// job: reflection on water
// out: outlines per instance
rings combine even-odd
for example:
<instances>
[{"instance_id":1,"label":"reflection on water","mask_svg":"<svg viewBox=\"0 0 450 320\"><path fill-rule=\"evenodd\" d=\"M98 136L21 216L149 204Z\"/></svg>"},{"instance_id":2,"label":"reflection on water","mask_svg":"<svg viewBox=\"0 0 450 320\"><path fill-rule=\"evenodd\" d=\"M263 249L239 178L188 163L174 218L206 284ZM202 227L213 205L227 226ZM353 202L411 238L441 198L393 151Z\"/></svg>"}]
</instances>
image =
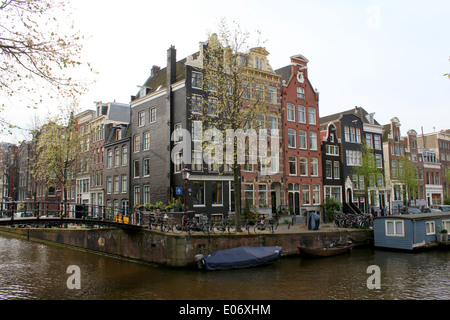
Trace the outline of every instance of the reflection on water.
<instances>
[{"instance_id":1,"label":"reflection on water","mask_svg":"<svg viewBox=\"0 0 450 320\"><path fill-rule=\"evenodd\" d=\"M202 300L206 299L257 300L340 299L450 299L450 291L449 264L450 252L437 250L415 254L363 249L354 249L351 254L322 259L304 259L297 257L284 258L269 266L250 269L204 272L199 270L183 270L152 266L129 262L51 245L44 245L8 237L0 236L0 299L91 299ZM81 290L68 290L66 283L69 276L66 272L69 265L78 265L81 271ZM366 272L369 265L378 265L381 271L381 289L369 290L365 284L370 275Z\"/></svg>"}]
</instances>

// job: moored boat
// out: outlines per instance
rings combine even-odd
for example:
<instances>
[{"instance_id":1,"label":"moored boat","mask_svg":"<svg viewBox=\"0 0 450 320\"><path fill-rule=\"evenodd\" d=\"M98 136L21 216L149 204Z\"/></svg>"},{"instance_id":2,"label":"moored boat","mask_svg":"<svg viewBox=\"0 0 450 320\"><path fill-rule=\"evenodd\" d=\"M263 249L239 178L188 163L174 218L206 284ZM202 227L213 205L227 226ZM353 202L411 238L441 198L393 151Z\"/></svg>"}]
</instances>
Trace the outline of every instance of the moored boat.
<instances>
[{"instance_id":1,"label":"moored boat","mask_svg":"<svg viewBox=\"0 0 450 320\"><path fill-rule=\"evenodd\" d=\"M353 246L353 244L348 244L350 245L340 246L327 247L317 248L310 248L306 247L298 246L298 251L300 255L304 255L318 257L327 257L341 254L350 252Z\"/></svg>"},{"instance_id":2,"label":"moored boat","mask_svg":"<svg viewBox=\"0 0 450 320\"><path fill-rule=\"evenodd\" d=\"M278 246L274 246L270 247L239 247L230 249L220 250L205 256L197 254L196 259L199 267L208 270L219 270L241 268L256 267L271 263L278 259L282 253L282 247Z\"/></svg>"}]
</instances>

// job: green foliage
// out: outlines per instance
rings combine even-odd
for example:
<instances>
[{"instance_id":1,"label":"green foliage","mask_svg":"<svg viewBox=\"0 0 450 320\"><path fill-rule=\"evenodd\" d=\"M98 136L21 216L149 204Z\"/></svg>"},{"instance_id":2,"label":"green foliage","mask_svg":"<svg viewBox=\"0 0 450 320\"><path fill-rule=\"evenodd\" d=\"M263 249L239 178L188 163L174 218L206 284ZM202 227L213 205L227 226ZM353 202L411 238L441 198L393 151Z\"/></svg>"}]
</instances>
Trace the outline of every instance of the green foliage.
<instances>
[{"instance_id":1,"label":"green foliage","mask_svg":"<svg viewBox=\"0 0 450 320\"><path fill-rule=\"evenodd\" d=\"M322 206L329 221L333 221L334 219L335 214L341 210L341 204L333 198L328 198L322 205Z\"/></svg>"}]
</instances>

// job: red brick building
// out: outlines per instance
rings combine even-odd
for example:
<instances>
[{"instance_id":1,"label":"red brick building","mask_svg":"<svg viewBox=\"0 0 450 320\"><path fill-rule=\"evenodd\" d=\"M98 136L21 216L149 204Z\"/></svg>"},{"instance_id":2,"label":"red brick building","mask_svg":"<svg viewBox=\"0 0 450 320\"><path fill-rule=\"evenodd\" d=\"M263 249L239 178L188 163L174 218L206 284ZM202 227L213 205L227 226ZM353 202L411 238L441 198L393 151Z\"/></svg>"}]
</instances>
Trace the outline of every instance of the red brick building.
<instances>
[{"instance_id":1,"label":"red brick building","mask_svg":"<svg viewBox=\"0 0 450 320\"><path fill-rule=\"evenodd\" d=\"M296 214L300 214L303 210L319 210L323 199L322 188L322 167L320 142L318 94L313 88L308 77L308 60L301 55L291 56L291 64L275 71L281 75L282 88L283 127L284 155L285 178L284 182L287 204Z\"/></svg>"}]
</instances>

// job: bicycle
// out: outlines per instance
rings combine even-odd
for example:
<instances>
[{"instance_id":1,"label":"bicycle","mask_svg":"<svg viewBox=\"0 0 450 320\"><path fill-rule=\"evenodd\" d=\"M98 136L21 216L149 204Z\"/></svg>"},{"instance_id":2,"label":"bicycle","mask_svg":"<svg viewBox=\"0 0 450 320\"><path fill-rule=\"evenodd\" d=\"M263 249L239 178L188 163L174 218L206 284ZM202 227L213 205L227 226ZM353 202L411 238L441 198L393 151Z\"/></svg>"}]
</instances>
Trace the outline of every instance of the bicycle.
<instances>
[{"instance_id":1,"label":"bicycle","mask_svg":"<svg viewBox=\"0 0 450 320\"><path fill-rule=\"evenodd\" d=\"M170 225L165 222L168 220L168 217L161 217L161 215L159 214L151 214L149 217L149 229L152 230L158 230L158 229L162 232L168 232L172 229Z\"/></svg>"},{"instance_id":2,"label":"bicycle","mask_svg":"<svg viewBox=\"0 0 450 320\"><path fill-rule=\"evenodd\" d=\"M262 219L261 220L257 220L254 227L254 232L256 233L260 233L267 230L273 233L274 231L273 226L270 220Z\"/></svg>"}]
</instances>

